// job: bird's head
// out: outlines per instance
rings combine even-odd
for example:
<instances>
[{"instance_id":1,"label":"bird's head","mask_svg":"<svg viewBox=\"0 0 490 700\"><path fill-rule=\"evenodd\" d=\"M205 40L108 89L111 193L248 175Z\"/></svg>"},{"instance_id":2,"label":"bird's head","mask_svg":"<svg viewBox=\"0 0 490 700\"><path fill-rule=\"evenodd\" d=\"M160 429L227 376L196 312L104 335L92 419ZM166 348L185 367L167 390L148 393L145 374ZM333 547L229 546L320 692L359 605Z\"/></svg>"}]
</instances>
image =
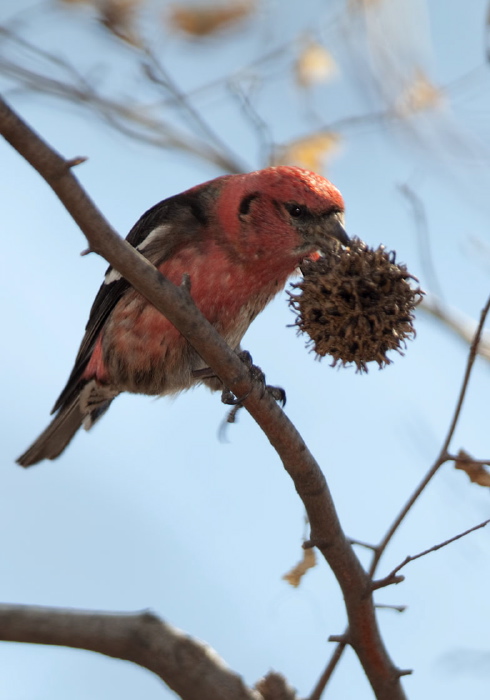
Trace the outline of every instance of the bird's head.
<instances>
[{"instance_id":1,"label":"bird's head","mask_svg":"<svg viewBox=\"0 0 490 700\"><path fill-rule=\"evenodd\" d=\"M286 258L297 263L336 240L346 246L350 241L343 227L344 213L344 203L341 194L328 180L317 174L297 167L287 166L277 166L242 175L223 177L221 190L217 202L217 214L222 230L226 231L236 251L248 259L257 261L268 258Z\"/></svg>"}]
</instances>

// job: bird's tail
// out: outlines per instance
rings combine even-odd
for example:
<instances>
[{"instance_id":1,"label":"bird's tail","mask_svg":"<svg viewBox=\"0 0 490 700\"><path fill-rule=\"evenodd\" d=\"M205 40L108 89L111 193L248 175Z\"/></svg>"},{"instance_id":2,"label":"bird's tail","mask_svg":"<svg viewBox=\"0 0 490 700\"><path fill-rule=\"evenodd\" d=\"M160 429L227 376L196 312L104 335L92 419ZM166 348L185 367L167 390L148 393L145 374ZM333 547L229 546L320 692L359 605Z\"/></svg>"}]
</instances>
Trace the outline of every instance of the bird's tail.
<instances>
[{"instance_id":1,"label":"bird's tail","mask_svg":"<svg viewBox=\"0 0 490 700\"><path fill-rule=\"evenodd\" d=\"M54 459L64 450L82 424L84 418L80 408L80 394L76 394L70 402L62 406L58 413L48 426L32 445L15 461L23 467L28 467L35 464L44 459Z\"/></svg>"},{"instance_id":2,"label":"bird's tail","mask_svg":"<svg viewBox=\"0 0 490 700\"><path fill-rule=\"evenodd\" d=\"M60 455L70 442L79 428L83 425L87 431L106 411L119 392L115 391L108 386L99 384L96 380L78 382L78 386L67 396L58 408L59 401L53 410L58 410L57 414L48 426L33 444L15 461L23 467L28 467L37 463L44 459L54 459Z\"/></svg>"}]
</instances>

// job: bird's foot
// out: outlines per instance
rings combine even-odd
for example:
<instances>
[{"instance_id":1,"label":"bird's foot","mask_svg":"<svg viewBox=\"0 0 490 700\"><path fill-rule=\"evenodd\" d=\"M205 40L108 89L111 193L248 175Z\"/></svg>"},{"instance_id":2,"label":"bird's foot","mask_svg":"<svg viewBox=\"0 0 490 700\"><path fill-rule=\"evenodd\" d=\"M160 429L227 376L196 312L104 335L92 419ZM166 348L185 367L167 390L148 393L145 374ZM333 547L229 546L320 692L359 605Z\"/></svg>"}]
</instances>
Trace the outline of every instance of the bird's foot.
<instances>
[{"instance_id":1,"label":"bird's foot","mask_svg":"<svg viewBox=\"0 0 490 700\"><path fill-rule=\"evenodd\" d=\"M252 357L248 351L242 351L237 355L247 366L249 370L251 379L254 384L258 383L262 385L262 396L267 392L277 401L284 406L286 402L286 394L284 389L266 384L265 375L261 368L253 364ZM242 407L245 400L251 393L251 388L244 396L237 397L228 389L223 389L221 397L222 402L233 407L230 411L225 422L230 423L235 422L237 412Z\"/></svg>"},{"instance_id":2,"label":"bird's foot","mask_svg":"<svg viewBox=\"0 0 490 700\"><path fill-rule=\"evenodd\" d=\"M266 384L265 375L261 368L253 364L252 355L247 351L241 351L236 354L248 368L253 385L259 383L262 387L262 396L267 392L277 401L284 406L286 403L286 392L280 387L272 386ZM238 412L246 398L250 395L252 388L244 395L238 397L230 390L226 388L222 390L221 399L223 403L232 407L226 419L225 423L234 423ZM206 367L201 369L193 371L193 376L207 385L214 390L219 389L219 385L223 386L211 368Z\"/></svg>"}]
</instances>

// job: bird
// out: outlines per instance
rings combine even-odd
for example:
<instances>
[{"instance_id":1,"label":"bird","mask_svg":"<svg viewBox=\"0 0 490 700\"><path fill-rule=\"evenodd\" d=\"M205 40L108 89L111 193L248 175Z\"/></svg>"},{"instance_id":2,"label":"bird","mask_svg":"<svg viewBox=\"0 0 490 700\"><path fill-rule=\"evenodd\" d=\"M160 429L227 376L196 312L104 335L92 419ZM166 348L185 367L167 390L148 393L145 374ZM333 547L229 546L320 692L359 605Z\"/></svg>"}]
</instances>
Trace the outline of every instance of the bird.
<instances>
[{"instance_id":1,"label":"bird","mask_svg":"<svg viewBox=\"0 0 490 700\"><path fill-rule=\"evenodd\" d=\"M150 261L167 279L178 285L186 278L190 279L190 292L195 304L231 347L238 352L242 338L254 319L285 285L305 259L318 257L328 241L348 245L349 239L344 227L344 201L338 189L322 175L294 166L275 166L244 174L223 175L163 200L146 211L129 232L126 240ZM55 459L63 452L81 426L88 430L104 414L118 394L126 392L156 396L176 394L202 382L217 388L207 376L205 363L175 327L124 279L111 265L92 305L84 335L70 375L52 410L53 420L34 442L16 461L26 468L45 459Z\"/></svg>"}]
</instances>

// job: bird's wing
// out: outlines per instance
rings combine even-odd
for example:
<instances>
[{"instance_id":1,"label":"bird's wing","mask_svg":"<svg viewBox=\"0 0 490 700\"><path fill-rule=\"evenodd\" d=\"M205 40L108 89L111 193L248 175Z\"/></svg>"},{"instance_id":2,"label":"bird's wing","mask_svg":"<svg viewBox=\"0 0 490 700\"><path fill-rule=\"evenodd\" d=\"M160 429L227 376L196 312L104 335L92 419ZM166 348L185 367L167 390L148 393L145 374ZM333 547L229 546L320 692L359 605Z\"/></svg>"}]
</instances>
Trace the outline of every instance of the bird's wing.
<instances>
[{"instance_id":1,"label":"bird's wing","mask_svg":"<svg viewBox=\"0 0 490 700\"><path fill-rule=\"evenodd\" d=\"M183 193L162 201L151 208L139 219L127 236L127 241L157 266L173 255L177 250L199 239L205 231L207 222L205 207L208 192L202 192L196 188L188 193ZM91 356L98 336L109 316L130 285L116 270L109 266L106 272L105 279L94 300L81 344L72 371L65 387L58 398L52 410L53 414L79 391L81 378Z\"/></svg>"}]
</instances>

